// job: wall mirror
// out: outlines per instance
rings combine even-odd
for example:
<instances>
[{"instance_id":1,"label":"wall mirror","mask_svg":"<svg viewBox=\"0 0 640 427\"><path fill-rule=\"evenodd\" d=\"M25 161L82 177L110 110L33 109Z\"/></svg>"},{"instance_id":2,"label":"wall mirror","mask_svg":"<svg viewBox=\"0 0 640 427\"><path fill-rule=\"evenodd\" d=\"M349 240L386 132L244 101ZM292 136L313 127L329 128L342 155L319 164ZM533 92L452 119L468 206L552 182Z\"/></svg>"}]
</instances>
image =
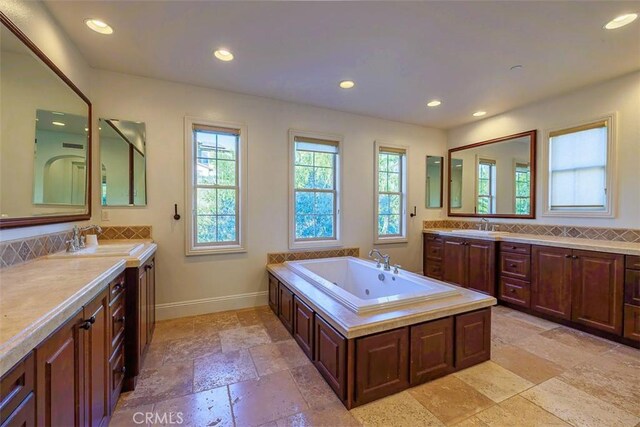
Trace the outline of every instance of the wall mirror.
<instances>
[{"instance_id":1,"label":"wall mirror","mask_svg":"<svg viewBox=\"0 0 640 427\"><path fill-rule=\"evenodd\" d=\"M444 159L440 156L426 156L426 181L425 208L442 208L443 177Z\"/></svg>"},{"instance_id":2,"label":"wall mirror","mask_svg":"<svg viewBox=\"0 0 640 427\"><path fill-rule=\"evenodd\" d=\"M101 205L106 206L143 206L147 204L146 191L146 128L143 122L112 119L99 119L101 183Z\"/></svg>"},{"instance_id":3,"label":"wall mirror","mask_svg":"<svg viewBox=\"0 0 640 427\"><path fill-rule=\"evenodd\" d=\"M449 191L448 216L512 218L535 218L535 184L536 130L529 131L481 142L449 150Z\"/></svg>"},{"instance_id":4,"label":"wall mirror","mask_svg":"<svg viewBox=\"0 0 640 427\"><path fill-rule=\"evenodd\" d=\"M0 13L0 112L2 119L0 125L0 228L83 220L90 219L90 178L91 138L91 104L78 88L4 15Z\"/></svg>"}]
</instances>

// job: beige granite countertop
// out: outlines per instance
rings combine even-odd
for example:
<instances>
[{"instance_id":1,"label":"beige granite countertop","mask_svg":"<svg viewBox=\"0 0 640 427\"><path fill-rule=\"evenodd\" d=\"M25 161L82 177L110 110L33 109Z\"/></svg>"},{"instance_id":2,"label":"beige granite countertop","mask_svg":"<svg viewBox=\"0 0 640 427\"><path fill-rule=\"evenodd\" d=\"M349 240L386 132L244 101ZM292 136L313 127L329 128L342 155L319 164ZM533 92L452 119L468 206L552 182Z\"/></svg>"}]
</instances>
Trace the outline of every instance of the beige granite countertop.
<instances>
[{"instance_id":1,"label":"beige granite countertop","mask_svg":"<svg viewBox=\"0 0 640 427\"><path fill-rule=\"evenodd\" d=\"M44 340L48 336L103 290L119 274L124 271L126 263L124 259L115 257L60 259L50 259L43 257L17 266L0 269L0 376L7 372L10 368Z\"/></svg>"},{"instance_id":2,"label":"beige granite countertop","mask_svg":"<svg viewBox=\"0 0 640 427\"><path fill-rule=\"evenodd\" d=\"M63 251L49 255L48 258L63 259L89 259L101 258L124 259L126 262L126 267L138 267L144 264L157 250L157 244L150 239L116 239L112 240L99 240L99 246L104 246L129 243L142 243L144 246L129 256L116 256L94 255L90 254L84 255L72 255L68 257L60 257L65 252Z\"/></svg>"},{"instance_id":3,"label":"beige granite countertop","mask_svg":"<svg viewBox=\"0 0 640 427\"><path fill-rule=\"evenodd\" d=\"M461 291L460 295L408 305L403 307L359 315L351 311L329 296L291 271L283 264L269 264L266 269L281 281L303 301L318 313L344 336L349 339L421 322L432 320L460 313L488 307L496 304L496 298L466 289L447 283L447 285L455 287ZM419 276L424 279L436 280Z\"/></svg>"},{"instance_id":4,"label":"beige granite countertop","mask_svg":"<svg viewBox=\"0 0 640 427\"><path fill-rule=\"evenodd\" d=\"M506 233L498 235L484 235L461 232L453 232L452 229L438 228L433 228L429 229L424 229L423 233L439 234L445 236L464 237L464 238L521 243L533 244L537 245L561 247L583 250L587 250L630 255L640 255L640 243L625 242L566 237L513 233Z\"/></svg>"}]
</instances>

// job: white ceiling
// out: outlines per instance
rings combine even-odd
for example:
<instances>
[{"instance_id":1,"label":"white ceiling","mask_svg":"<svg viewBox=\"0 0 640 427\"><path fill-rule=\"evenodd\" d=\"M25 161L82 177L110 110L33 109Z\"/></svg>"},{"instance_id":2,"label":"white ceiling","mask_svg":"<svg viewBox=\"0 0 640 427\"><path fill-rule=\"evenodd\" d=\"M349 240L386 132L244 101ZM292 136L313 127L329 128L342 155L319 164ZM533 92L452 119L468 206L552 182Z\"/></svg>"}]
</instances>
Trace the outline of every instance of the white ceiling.
<instances>
[{"instance_id":1,"label":"white ceiling","mask_svg":"<svg viewBox=\"0 0 640 427\"><path fill-rule=\"evenodd\" d=\"M611 31L601 29L605 23L621 13L640 10L640 1L628 2L604 1L564 2L515 1L379 2L322 2L60 1L44 0L49 9L93 67L144 76L269 97L428 126L448 128L479 119L470 115L477 110L487 110L487 117L529 103L640 69L640 19L627 27ZM114 28L114 35L106 36L91 32L82 22L89 17L104 19ZM214 59L211 53L220 46L232 49L237 59L227 64ZM356 88L346 91L338 88L337 83L344 79L356 80ZM425 103L435 97L444 101L440 107L428 110ZM510 71L511 65L523 64L521 71Z\"/></svg>"}]
</instances>

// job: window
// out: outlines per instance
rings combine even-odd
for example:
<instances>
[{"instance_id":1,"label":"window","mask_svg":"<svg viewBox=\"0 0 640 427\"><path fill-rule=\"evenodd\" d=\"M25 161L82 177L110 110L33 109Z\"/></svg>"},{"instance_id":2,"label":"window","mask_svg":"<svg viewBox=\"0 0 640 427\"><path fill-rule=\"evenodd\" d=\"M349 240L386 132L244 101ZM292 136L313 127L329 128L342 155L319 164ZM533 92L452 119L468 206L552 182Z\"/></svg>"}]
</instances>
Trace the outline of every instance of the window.
<instances>
[{"instance_id":1,"label":"window","mask_svg":"<svg viewBox=\"0 0 640 427\"><path fill-rule=\"evenodd\" d=\"M477 194L476 213L481 214L496 214L496 160L478 158L478 175L477 184L478 182Z\"/></svg>"},{"instance_id":2,"label":"window","mask_svg":"<svg viewBox=\"0 0 640 427\"><path fill-rule=\"evenodd\" d=\"M336 246L340 243L340 138L333 135L312 134L299 131L290 131L290 142L292 151L290 209L290 248L300 248L326 246Z\"/></svg>"},{"instance_id":3,"label":"window","mask_svg":"<svg viewBox=\"0 0 640 427\"><path fill-rule=\"evenodd\" d=\"M613 146L611 126L612 116L608 118L582 125L549 132L547 152L548 177L547 175L548 190L546 208L546 214L576 214L590 216L612 216L610 192L613 168L611 164Z\"/></svg>"},{"instance_id":4,"label":"window","mask_svg":"<svg viewBox=\"0 0 640 427\"><path fill-rule=\"evenodd\" d=\"M530 194L530 164L525 162L516 162L514 170L515 179L514 186L514 210L516 215L526 215L530 214L530 201L531 203Z\"/></svg>"},{"instance_id":5,"label":"window","mask_svg":"<svg viewBox=\"0 0 640 427\"><path fill-rule=\"evenodd\" d=\"M246 127L239 125L214 122L185 118L185 174L187 202L190 212L186 219L187 235L187 255L244 251L244 218L246 199L244 190L246 169Z\"/></svg>"},{"instance_id":6,"label":"window","mask_svg":"<svg viewBox=\"0 0 640 427\"><path fill-rule=\"evenodd\" d=\"M376 197L375 206L375 243L391 243L407 241L406 213L407 177L407 148L376 142L375 147L376 158L375 167L375 193Z\"/></svg>"}]
</instances>

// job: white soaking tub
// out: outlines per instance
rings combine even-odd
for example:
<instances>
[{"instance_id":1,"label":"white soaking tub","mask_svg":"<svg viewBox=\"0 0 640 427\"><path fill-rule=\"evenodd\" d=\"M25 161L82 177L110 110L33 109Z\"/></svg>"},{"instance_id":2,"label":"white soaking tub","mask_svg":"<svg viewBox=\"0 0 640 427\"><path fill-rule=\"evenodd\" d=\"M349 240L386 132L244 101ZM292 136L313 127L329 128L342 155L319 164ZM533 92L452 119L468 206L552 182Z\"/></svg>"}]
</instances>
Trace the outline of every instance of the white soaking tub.
<instances>
[{"instance_id":1,"label":"white soaking tub","mask_svg":"<svg viewBox=\"0 0 640 427\"><path fill-rule=\"evenodd\" d=\"M292 271L354 312L360 314L414 303L459 295L460 291L455 287L421 276L401 270L396 274L391 271L384 271L382 267L377 268L375 263L353 257L337 257L331 258L284 262L286 266Z\"/></svg>"}]
</instances>

